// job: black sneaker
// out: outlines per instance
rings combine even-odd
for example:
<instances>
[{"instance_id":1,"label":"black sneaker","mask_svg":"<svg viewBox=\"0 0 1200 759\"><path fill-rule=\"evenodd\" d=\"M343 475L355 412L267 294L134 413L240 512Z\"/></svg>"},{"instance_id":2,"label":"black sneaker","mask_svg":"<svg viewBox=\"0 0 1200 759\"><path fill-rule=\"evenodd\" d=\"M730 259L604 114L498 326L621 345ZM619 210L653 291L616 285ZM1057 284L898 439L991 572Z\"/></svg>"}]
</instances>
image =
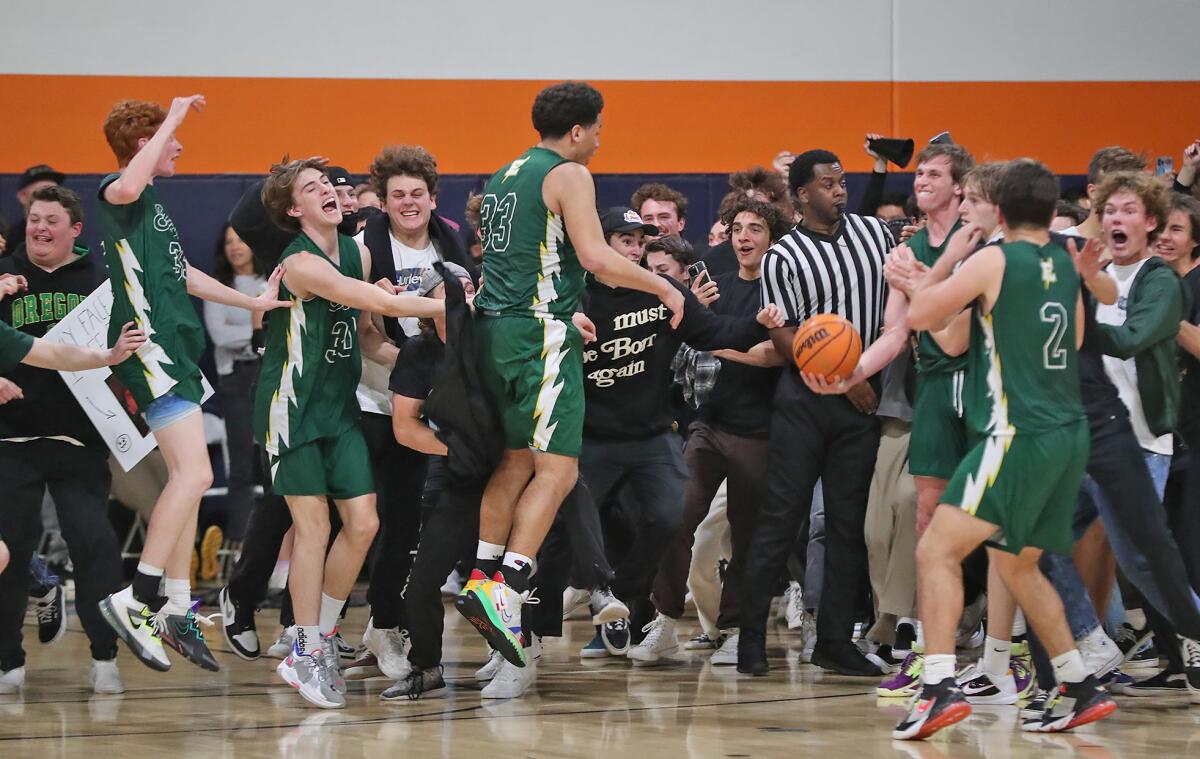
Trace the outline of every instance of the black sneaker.
<instances>
[{"instance_id":1,"label":"black sneaker","mask_svg":"<svg viewBox=\"0 0 1200 759\"><path fill-rule=\"evenodd\" d=\"M949 677L936 684L925 684L920 693L912 699L908 715L898 723L892 734L892 739L907 740L922 740L949 726L961 721L971 714L972 708L963 695L956 683L954 677Z\"/></svg>"},{"instance_id":2,"label":"black sneaker","mask_svg":"<svg viewBox=\"0 0 1200 759\"><path fill-rule=\"evenodd\" d=\"M399 680L380 694L380 700L388 702L410 700L417 700L430 694L437 696L444 695L445 685L442 665L427 669L422 669L414 666L406 677Z\"/></svg>"},{"instance_id":3,"label":"black sneaker","mask_svg":"<svg viewBox=\"0 0 1200 759\"><path fill-rule=\"evenodd\" d=\"M1181 653L1185 669L1186 684L1193 704L1200 704L1200 641L1178 636L1181 647Z\"/></svg>"},{"instance_id":4,"label":"black sneaker","mask_svg":"<svg viewBox=\"0 0 1200 759\"><path fill-rule=\"evenodd\" d=\"M166 622L159 630L159 635L164 645L176 651L194 664L208 671L219 671L220 667L208 647L203 635L198 626L198 620L202 619L207 622L207 618L198 618L190 608L185 615L170 614L166 616Z\"/></svg>"},{"instance_id":5,"label":"black sneaker","mask_svg":"<svg viewBox=\"0 0 1200 759\"><path fill-rule=\"evenodd\" d=\"M1149 678L1137 682L1126 688L1124 695L1133 697L1168 696L1188 696L1188 686L1186 676L1180 672L1171 672L1164 670Z\"/></svg>"},{"instance_id":6,"label":"black sneaker","mask_svg":"<svg viewBox=\"0 0 1200 759\"><path fill-rule=\"evenodd\" d=\"M607 652L614 656L624 656L628 653L630 646L630 636L629 620L625 618L620 618L616 620L604 623L600 628L601 639Z\"/></svg>"},{"instance_id":7,"label":"black sneaker","mask_svg":"<svg viewBox=\"0 0 1200 759\"><path fill-rule=\"evenodd\" d=\"M1050 704L1040 719L1028 719L1022 725L1022 730L1029 732L1062 732L1106 718L1116 710L1117 705L1108 692L1093 676L1088 676L1084 681L1076 683L1064 683L1059 686L1057 700Z\"/></svg>"},{"instance_id":8,"label":"black sneaker","mask_svg":"<svg viewBox=\"0 0 1200 759\"><path fill-rule=\"evenodd\" d=\"M66 632L65 599L64 591L62 585L55 585L43 598L35 600L35 611L38 622L38 634L39 642L44 645L52 644L62 639Z\"/></svg>"},{"instance_id":9,"label":"black sneaker","mask_svg":"<svg viewBox=\"0 0 1200 759\"><path fill-rule=\"evenodd\" d=\"M237 656L250 662L260 657L260 644L257 634L253 610L246 614L238 605L230 595L228 586L221 588L218 601L223 621L222 627L225 639Z\"/></svg>"},{"instance_id":10,"label":"black sneaker","mask_svg":"<svg viewBox=\"0 0 1200 759\"><path fill-rule=\"evenodd\" d=\"M870 660L853 643L833 643L824 645L818 642L813 651L812 664L835 673L848 676L880 678L884 674L881 668Z\"/></svg>"},{"instance_id":11,"label":"black sneaker","mask_svg":"<svg viewBox=\"0 0 1200 759\"><path fill-rule=\"evenodd\" d=\"M764 637L760 634L742 632L739 637L737 672L744 674L748 674L759 677L768 675L769 669L766 654Z\"/></svg>"},{"instance_id":12,"label":"black sneaker","mask_svg":"<svg viewBox=\"0 0 1200 759\"><path fill-rule=\"evenodd\" d=\"M1125 661L1129 661L1153 636L1148 624L1143 624L1142 628L1137 628L1125 621L1115 637L1115 641L1125 657Z\"/></svg>"}]
</instances>

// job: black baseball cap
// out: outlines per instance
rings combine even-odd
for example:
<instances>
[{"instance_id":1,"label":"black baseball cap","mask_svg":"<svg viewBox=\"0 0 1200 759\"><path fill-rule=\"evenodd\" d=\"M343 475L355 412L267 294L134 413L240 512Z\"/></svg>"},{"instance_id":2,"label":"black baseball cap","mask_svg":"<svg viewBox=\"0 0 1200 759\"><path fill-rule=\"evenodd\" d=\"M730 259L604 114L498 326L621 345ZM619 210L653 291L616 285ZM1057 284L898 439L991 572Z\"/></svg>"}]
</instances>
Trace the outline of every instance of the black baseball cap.
<instances>
[{"instance_id":1,"label":"black baseball cap","mask_svg":"<svg viewBox=\"0 0 1200 759\"><path fill-rule=\"evenodd\" d=\"M335 187L340 186L348 186L353 187L355 184L351 175L345 168L338 166L327 166L324 171L332 183Z\"/></svg>"},{"instance_id":2,"label":"black baseball cap","mask_svg":"<svg viewBox=\"0 0 1200 759\"><path fill-rule=\"evenodd\" d=\"M640 216L632 208L619 206L610 208L603 212L600 217L604 236L607 237L613 234L641 230L648 235L659 235L660 231L657 225L643 222Z\"/></svg>"},{"instance_id":3,"label":"black baseball cap","mask_svg":"<svg viewBox=\"0 0 1200 759\"><path fill-rule=\"evenodd\" d=\"M63 184L65 180L65 174L57 171L50 166L45 164L40 164L27 168L22 174L18 183L18 191L23 189L36 182L44 180L50 180L59 185Z\"/></svg>"}]
</instances>

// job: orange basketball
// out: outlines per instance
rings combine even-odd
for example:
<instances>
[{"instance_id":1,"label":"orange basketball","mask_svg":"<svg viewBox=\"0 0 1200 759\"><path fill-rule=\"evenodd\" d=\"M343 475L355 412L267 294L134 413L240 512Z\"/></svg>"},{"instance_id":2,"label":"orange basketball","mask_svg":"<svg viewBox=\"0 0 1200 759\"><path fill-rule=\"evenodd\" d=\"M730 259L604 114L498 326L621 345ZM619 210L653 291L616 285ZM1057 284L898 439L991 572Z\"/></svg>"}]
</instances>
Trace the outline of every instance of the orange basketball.
<instances>
[{"instance_id":1,"label":"orange basketball","mask_svg":"<svg viewBox=\"0 0 1200 759\"><path fill-rule=\"evenodd\" d=\"M795 332L792 348L794 360L798 369L802 372L820 375L831 381L848 378L857 365L862 351L862 339L849 321L836 314L820 314L805 321Z\"/></svg>"}]
</instances>

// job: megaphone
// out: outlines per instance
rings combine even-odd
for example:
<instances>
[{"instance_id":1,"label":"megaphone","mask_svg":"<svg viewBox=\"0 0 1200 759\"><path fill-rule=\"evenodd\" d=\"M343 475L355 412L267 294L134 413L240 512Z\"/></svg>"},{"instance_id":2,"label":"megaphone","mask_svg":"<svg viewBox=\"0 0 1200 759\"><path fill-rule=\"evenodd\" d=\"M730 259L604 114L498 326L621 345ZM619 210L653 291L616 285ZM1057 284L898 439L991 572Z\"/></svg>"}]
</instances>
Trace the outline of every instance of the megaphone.
<instances>
[{"instance_id":1,"label":"megaphone","mask_svg":"<svg viewBox=\"0 0 1200 759\"><path fill-rule=\"evenodd\" d=\"M902 168L906 168L912 158L914 150L914 139L877 138L868 140L869 148L878 155Z\"/></svg>"},{"instance_id":2,"label":"megaphone","mask_svg":"<svg viewBox=\"0 0 1200 759\"><path fill-rule=\"evenodd\" d=\"M955 144L949 131L944 131L929 140L929 144Z\"/></svg>"}]
</instances>

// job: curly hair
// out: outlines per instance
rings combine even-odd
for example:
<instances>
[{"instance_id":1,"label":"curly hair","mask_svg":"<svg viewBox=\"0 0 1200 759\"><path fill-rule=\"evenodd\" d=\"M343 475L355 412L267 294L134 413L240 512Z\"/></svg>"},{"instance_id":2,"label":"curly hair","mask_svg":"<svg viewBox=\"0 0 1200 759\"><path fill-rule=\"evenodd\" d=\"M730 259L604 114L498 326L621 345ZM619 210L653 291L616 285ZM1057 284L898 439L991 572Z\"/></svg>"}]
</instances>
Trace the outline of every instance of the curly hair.
<instances>
[{"instance_id":1,"label":"curly hair","mask_svg":"<svg viewBox=\"0 0 1200 759\"><path fill-rule=\"evenodd\" d=\"M151 138L166 119L166 112L158 103L135 100L124 100L115 104L106 117L103 127L105 138L116 158L120 167L125 167L138 151L138 141L142 138Z\"/></svg>"},{"instance_id":2,"label":"curly hair","mask_svg":"<svg viewBox=\"0 0 1200 759\"><path fill-rule=\"evenodd\" d=\"M436 160L433 155L421 146L386 146L373 160L369 168L370 184L382 201L386 202L388 180L395 176L408 176L421 179L425 182L429 193L434 196L437 191L438 174Z\"/></svg>"},{"instance_id":3,"label":"curly hair","mask_svg":"<svg viewBox=\"0 0 1200 759\"><path fill-rule=\"evenodd\" d=\"M756 166L746 170L729 174L729 185L731 189L739 191L743 194L760 193L770 202L775 203L787 198L787 187L782 177L776 172L760 166Z\"/></svg>"},{"instance_id":4,"label":"curly hair","mask_svg":"<svg viewBox=\"0 0 1200 759\"><path fill-rule=\"evenodd\" d=\"M680 192L662 183L649 183L641 186L633 193L630 206L640 215L642 204L648 200L655 200L659 202L669 202L675 205L679 219L686 219L688 199Z\"/></svg>"},{"instance_id":5,"label":"curly hair","mask_svg":"<svg viewBox=\"0 0 1200 759\"><path fill-rule=\"evenodd\" d=\"M1123 191L1129 191L1138 197L1143 204L1147 218L1154 218L1158 224L1147 236L1147 242L1153 242L1158 236L1165 224L1171 209L1170 191L1154 178L1140 171L1119 171L1106 176L1096 191L1095 207L1102 221L1105 215L1104 208L1107 202L1113 195Z\"/></svg>"},{"instance_id":6,"label":"curly hair","mask_svg":"<svg viewBox=\"0 0 1200 759\"><path fill-rule=\"evenodd\" d=\"M543 139L556 139L565 136L577 125L587 128L597 123L604 106L603 97L599 91L586 82L568 81L546 87L536 96L531 111L532 125Z\"/></svg>"},{"instance_id":7,"label":"curly hair","mask_svg":"<svg viewBox=\"0 0 1200 759\"><path fill-rule=\"evenodd\" d=\"M320 157L292 160L285 156L280 163L273 165L269 175L263 185L260 196L264 207L273 223L286 231L298 231L300 227L299 220L287 213L294 205L293 190L300 174L307 169L314 169L324 172L327 161Z\"/></svg>"},{"instance_id":8,"label":"curly hair","mask_svg":"<svg viewBox=\"0 0 1200 759\"><path fill-rule=\"evenodd\" d=\"M758 216L766 222L771 242L776 241L786 233L790 227L790 221L781 211L777 205L757 199L744 197L737 202L732 204L722 215L720 220L727 227L731 227L734 220L739 214L744 212L753 214Z\"/></svg>"}]
</instances>

